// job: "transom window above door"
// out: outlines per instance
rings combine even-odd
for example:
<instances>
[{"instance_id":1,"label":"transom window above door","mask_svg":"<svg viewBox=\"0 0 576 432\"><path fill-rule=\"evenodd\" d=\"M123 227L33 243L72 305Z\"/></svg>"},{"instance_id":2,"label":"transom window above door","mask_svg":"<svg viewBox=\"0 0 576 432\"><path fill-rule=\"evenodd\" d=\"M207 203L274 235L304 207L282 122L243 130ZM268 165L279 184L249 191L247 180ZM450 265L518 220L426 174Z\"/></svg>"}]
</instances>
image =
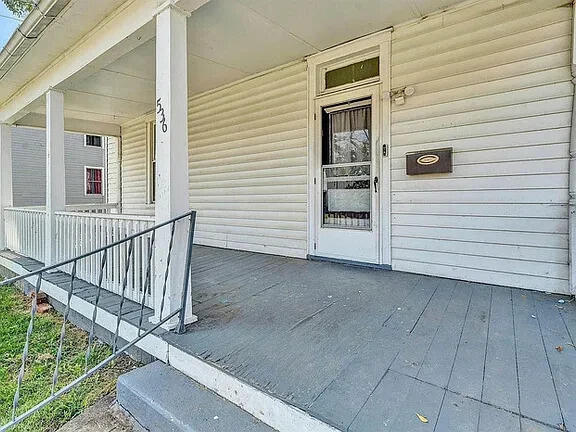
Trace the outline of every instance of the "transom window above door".
<instances>
[{"instance_id":1,"label":"transom window above door","mask_svg":"<svg viewBox=\"0 0 576 432\"><path fill-rule=\"evenodd\" d=\"M364 60L326 71L324 79L325 86L323 87L327 90L349 84L359 83L379 76L379 57L375 57Z\"/></svg>"}]
</instances>

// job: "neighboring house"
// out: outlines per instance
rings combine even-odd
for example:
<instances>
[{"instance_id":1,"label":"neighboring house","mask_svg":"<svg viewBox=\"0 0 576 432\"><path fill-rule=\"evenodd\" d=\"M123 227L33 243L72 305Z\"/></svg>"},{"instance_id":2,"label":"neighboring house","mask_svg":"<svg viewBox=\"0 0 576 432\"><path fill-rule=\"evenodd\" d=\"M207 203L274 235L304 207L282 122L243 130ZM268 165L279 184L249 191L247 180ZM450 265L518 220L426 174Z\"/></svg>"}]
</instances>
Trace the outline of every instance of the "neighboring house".
<instances>
[{"instance_id":1,"label":"neighboring house","mask_svg":"<svg viewBox=\"0 0 576 432\"><path fill-rule=\"evenodd\" d=\"M403 411L415 426L388 430L418 430L429 421L418 413L426 406L432 430L478 430L478 402L496 424L490 408L558 429L576 430L573 355L565 347L576 321L546 299L576 294L576 113L573 81L576 76L574 3L563 0L165 0L41 0L0 54L0 229L0 246L50 266L112 243L116 249L100 261L89 255L73 275L112 292L106 300L120 307L99 317L98 325L132 342L141 331L121 315L125 303L170 330L178 313L188 325L199 318L199 324L183 336L155 334L138 347L172 365L281 431L375 431L388 424L387 411ZM65 211L65 188L58 176L65 168L65 131L112 137L106 159L109 202L119 203L119 214L99 215ZM13 125L47 128L47 205L45 211L11 209L13 186L10 173L16 140L9 135ZM48 280L52 295L90 320L99 309L88 286L81 297ZM21 256L6 252L0 263L18 273L26 273ZM172 219L196 209L197 220L172 222L151 234L152 226ZM369 410L379 421L352 428L360 411ZM354 268L314 263L305 260L354 264ZM193 232L197 255L186 245ZM374 396L387 401L381 405L367 401ZM194 296L187 296L191 271ZM454 427L449 420L460 415L462 422ZM555 405L542 407L547 394ZM466 402L452 402L460 394Z\"/></svg>"},{"instance_id":2,"label":"neighboring house","mask_svg":"<svg viewBox=\"0 0 576 432\"><path fill-rule=\"evenodd\" d=\"M106 156L106 137L67 133L64 140L65 154L65 168L66 204L96 204L106 202L106 177L105 172ZM13 129L12 134L13 144L12 149L13 171L13 205L17 207L22 206L45 206L46 188L46 131L41 129L18 127Z\"/></svg>"}]
</instances>

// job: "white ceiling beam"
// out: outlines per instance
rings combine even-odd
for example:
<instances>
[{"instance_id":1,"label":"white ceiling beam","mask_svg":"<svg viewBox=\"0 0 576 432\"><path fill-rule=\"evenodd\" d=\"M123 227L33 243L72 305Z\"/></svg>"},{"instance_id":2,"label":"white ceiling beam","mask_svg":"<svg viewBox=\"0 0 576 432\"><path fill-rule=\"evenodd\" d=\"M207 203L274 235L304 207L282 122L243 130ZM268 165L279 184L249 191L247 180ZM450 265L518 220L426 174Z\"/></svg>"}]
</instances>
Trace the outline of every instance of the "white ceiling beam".
<instances>
[{"instance_id":1,"label":"white ceiling beam","mask_svg":"<svg viewBox=\"0 0 576 432\"><path fill-rule=\"evenodd\" d=\"M71 118L64 118L64 127L65 131L70 132L109 136L120 136L121 129L119 125L115 124L86 120ZM20 119L14 123L17 126L31 127L44 129L46 126L45 114L30 113Z\"/></svg>"}]
</instances>

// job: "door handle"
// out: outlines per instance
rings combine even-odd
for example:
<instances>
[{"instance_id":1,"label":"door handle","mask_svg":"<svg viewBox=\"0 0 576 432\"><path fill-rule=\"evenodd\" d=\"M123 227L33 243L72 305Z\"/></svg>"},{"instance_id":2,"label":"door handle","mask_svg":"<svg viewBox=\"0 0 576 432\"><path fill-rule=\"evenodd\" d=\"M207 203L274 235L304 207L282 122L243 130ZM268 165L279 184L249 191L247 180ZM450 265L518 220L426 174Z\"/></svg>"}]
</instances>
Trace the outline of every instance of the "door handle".
<instances>
[{"instance_id":1,"label":"door handle","mask_svg":"<svg viewBox=\"0 0 576 432\"><path fill-rule=\"evenodd\" d=\"M373 181L374 185L375 193L379 192L378 191L378 182L379 180L377 176L375 176Z\"/></svg>"}]
</instances>

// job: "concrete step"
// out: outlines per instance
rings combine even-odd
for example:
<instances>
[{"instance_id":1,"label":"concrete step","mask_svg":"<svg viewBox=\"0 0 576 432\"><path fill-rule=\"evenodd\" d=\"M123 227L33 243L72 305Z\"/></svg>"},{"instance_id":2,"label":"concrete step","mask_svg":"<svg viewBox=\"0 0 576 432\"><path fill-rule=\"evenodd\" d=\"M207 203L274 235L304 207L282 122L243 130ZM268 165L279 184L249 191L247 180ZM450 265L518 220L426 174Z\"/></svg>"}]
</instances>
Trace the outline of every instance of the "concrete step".
<instances>
[{"instance_id":1,"label":"concrete step","mask_svg":"<svg viewBox=\"0 0 576 432\"><path fill-rule=\"evenodd\" d=\"M253 432L271 432L276 431L233 404L192 380L175 369L159 361L156 361L119 377L117 385L117 397L119 405L130 413L143 427L153 432Z\"/></svg>"}]
</instances>

